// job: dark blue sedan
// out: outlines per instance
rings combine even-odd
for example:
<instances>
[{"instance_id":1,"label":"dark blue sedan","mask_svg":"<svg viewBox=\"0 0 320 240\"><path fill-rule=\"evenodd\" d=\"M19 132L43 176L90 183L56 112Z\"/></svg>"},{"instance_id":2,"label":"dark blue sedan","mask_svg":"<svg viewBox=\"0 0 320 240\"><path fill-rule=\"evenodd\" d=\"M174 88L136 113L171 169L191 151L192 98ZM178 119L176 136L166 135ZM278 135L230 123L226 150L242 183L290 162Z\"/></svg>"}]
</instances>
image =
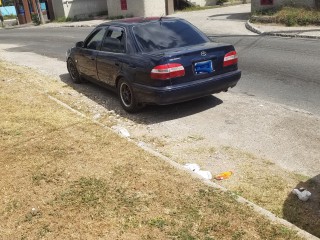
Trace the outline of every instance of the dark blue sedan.
<instances>
[{"instance_id":1,"label":"dark blue sedan","mask_svg":"<svg viewBox=\"0 0 320 240\"><path fill-rule=\"evenodd\" d=\"M67 67L73 81L78 83L85 79L117 91L122 107L129 112L135 112L146 104L152 104L165 105L189 100L228 90L236 85L242 75L238 68L238 57L233 45L212 42L198 29L183 19L162 17L163 18L132 18L104 23L95 28L83 42L79 42L67 52Z\"/></svg>"}]
</instances>

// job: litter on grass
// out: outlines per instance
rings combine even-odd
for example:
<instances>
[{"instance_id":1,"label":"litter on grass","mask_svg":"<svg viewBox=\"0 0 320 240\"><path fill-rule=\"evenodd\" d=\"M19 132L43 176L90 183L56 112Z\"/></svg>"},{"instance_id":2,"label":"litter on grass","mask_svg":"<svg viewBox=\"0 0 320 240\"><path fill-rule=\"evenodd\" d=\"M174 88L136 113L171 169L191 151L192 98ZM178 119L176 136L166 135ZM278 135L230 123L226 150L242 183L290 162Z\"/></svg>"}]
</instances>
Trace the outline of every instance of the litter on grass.
<instances>
[{"instance_id":1,"label":"litter on grass","mask_svg":"<svg viewBox=\"0 0 320 240\"><path fill-rule=\"evenodd\" d=\"M226 171L228 172L223 172L215 176L216 181L217 180L222 180L227 179L234 173L231 171Z\"/></svg>"},{"instance_id":2,"label":"litter on grass","mask_svg":"<svg viewBox=\"0 0 320 240\"><path fill-rule=\"evenodd\" d=\"M192 171L196 172L200 170L200 166L197 164L187 163L186 165L185 163L185 168L186 168Z\"/></svg>"},{"instance_id":3,"label":"litter on grass","mask_svg":"<svg viewBox=\"0 0 320 240\"><path fill-rule=\"evenodd\" d=\"M207 171L202 171L200 170L195 173L197 174L204 178L209 180L212 179L212 175L211 172Z\"/></svg>"},{"instance_id":4,"label":"litter on grass","mask_svg":"<svg viewBox=\"0 0 320 240\"><path fill-rule=\"evenodd\" d=\"M184 165L184 167L193 172L204 178L209 180L212 179L212 174L208 171L204 171L200 170L200 166L197 164L188 163Z\"/></svg>"},{"instance_id":5,"label":"litter on grass","mask_svg":"<svg viewBox=\"0 0 320 240\"><path fill-rule=\"evenodd\" d=\"M300 200L305 202L306 201L311 197L311 192L310 192L303 188L298 188L300 189L293 189L292 193L296 195L297 195L297 196Z\"/></svg>"},{"instance_id":6,"label":"litter on grass","mask_svg":"<svg viewBox=\"0 0 320 240\"><path fill-rule=\"evenodd\" d=\"M116 131L116 132L124 137L129 138L130 136L130 132L129 134L128 130L123 127L117 126L113 126L112 129Z\"/></svg>"}]
</instances>

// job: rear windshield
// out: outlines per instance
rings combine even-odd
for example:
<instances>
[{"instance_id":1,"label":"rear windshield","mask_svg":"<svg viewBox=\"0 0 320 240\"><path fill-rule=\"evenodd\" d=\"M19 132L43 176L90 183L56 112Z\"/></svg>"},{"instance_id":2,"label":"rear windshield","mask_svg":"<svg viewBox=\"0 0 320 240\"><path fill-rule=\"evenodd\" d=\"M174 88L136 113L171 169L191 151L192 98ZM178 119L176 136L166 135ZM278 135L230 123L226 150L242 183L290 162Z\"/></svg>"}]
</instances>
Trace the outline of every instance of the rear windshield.
<instances>
[{"instance_id":1,"label":"rear windshield","mask_svg":"<svg viewBox=\"0 0 320 240\"><path fill-rule=\"evenodd\" d=\"M159 21L150 22L134 26L133 31L136 39L140 47L143 52L149 52L166 49L176 48L188 46L193 45L201 44L209 41L205 35L199 32L191 25L186 22L177 20L167 20L163 21L159 20Z\"/></svg>"}]
</instances>

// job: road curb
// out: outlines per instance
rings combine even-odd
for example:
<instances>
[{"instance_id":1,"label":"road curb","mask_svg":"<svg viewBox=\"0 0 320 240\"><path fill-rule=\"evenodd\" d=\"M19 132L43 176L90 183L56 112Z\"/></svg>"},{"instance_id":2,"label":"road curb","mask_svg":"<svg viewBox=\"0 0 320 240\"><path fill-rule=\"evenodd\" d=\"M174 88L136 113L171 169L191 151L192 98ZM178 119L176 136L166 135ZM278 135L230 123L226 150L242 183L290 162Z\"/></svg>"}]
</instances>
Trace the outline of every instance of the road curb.
<instances>
[{"instance_id":1,"label":"road curb","mask_svg":"<svg viewBox=\"0 0 320 240\"><path fill-rule=\"evenodd\" d=\"M320 39L320 36L301 35L294 34L290 34L278 32L266 32L262 31L258 28L253 25L250 21L249 19L244 26L250 31L256 33L260 35L274 36L281 37L301 38L316 39Z\"/></svg>"},{"instance_id":2,"label":"road curb","mask_svg":"<svg viewBox=\"0 0 320 240\"><path fill-rule=\"evenodd\" d=\"M245 26L249 31L259 34L259 35L263 35L264 33L264 32L257 28L252 24L251 25L250 20L246 20L248 21L246 22Z\"/></svg>"}]
</instances>

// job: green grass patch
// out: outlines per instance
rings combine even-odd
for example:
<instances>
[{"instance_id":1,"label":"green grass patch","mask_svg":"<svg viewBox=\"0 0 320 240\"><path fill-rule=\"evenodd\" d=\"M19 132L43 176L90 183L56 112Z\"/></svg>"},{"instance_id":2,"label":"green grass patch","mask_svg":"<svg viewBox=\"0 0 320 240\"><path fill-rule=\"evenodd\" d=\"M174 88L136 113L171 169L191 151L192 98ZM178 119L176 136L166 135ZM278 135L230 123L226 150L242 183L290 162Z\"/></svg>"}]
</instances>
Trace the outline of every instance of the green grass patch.
<instances>
[{"instance_id":1,"label":"green grass patch","mask_svg":"<svg viewBox=\"0 0 320 240\"><path fill-rule=\"evenodd\" d=\"M8 15L3 16L4 20L16 19L18 17L16 15L12 14Z\"/></svg>"},{"instance_id":2,"label":"green grass patch","mask_svg":"<svg viewBox=\"0 0 320 240\"><path fill-rule=\"evenodd\" d=\"M252 19L256 22L265 22L283 24L287 26L295 26L320 25L320 11L318 10L309 9L303 8L288 7L284 7L282 8L277 10L277 9L266 10L262 11L258 11L254 13Z\"/></svg>"},{"instance_id":3,"label":"green grass patch","mask_svg":"<svg viewBox=\"0 0 320 240\"><path fill-rule=\"evenodd\" d=\"M68 17L60 17L56 19L56 22L71 22L72 20L72 18Z\"/></svg>"},{"instance_id":4,"label":"green grass patch","mask_svg":"<svg viewBox=\"0 0 320 240\"><path fill-rule=\"evenodd\" d=\"M204 10L211 9L219 7L220 6L207 6L201 7L196 5L194 6L189 6L181 10L183 12L198 11Z\"/></svg>"}]
</instances>

